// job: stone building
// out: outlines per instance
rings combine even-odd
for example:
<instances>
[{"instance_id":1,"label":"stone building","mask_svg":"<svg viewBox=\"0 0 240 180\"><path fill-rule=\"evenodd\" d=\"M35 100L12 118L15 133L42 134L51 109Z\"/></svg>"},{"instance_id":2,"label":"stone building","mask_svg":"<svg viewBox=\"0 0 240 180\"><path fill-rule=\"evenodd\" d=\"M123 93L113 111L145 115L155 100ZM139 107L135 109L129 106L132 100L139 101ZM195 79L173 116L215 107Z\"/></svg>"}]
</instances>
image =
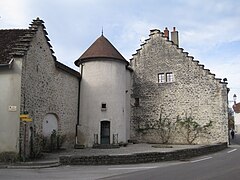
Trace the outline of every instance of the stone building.
<instances>
[{"instance_id":1,"label":"stone building","mask_svg":"<svg viewBox=\"0 0 240 180\"><path fill-rule=\"evenodd\" d=\"M169 30L166 28L163 33L158 30L151 30L149 37L137 52L130 61L134 72L133 75L132 109L131 120L131 138L135 139L142 142L163 142L158 134L160 130L155 126L158 122L160 115L164 118L166 118L175 123L179 119L190 117L200 125L204 126L211 121L212 125L210 130L210 134L204 135L207 137L200 137L193 143L204 144L223 142L227 142L227 83L217 78L207 69L191 56L181 48L179 48L178 39L178 33L175 28L171 34L171 42L169 39ZM170 143L186 143L186 140L179 134L178 129L174 129L169 140Z\"/></svg>"},{"instance_id":2,"label":"stone building","mask_svg":"<svg viewBox=\"0 0 240 180\"><path fill-rule=\"evenodd\" d=\"M0 152L8 151L19 152L25 155L30 154L35 145L34 143L38 136L50 136L53 130L65 137L64 147L73 148L75 144L84 147L90 147L100 144L116 145L121 142L126 143L132 140L140 142L151 142L160 143L164 141L159 135L159 129L155 127L160 115L174 122L187 116L191 116L197 122L203 126L212 121L210 133L197 139L194 143L207 144L228 141L227 120L227 83L220 80L196 60L178 47L178 32L174 29L170 42L168 29L165 29L164 34L158 30L151 30L150 35L133 56L129 63L102 34L74 63L80 68L78 72L57 61L49 41L43 21L38 18L32 22L28 29L0 30L0 106L0 145ZM169 143L187 143L185 139L179 135L180 131L176 128L172 128Z\"/></svg>"},{"instance_id":3,"label":"stone building","mask_svg":"<svg viewBox=\"0 0 240 180\"><path fill-rule=\"evenodd\" d=\"M29 29L24 29L0 30L0 92L1 96L0 101L1 106L0 111L0 120L1 124L0 129L0 152L9 151L25 153L25 155L29 154L31 149L30 145L34 143L30 140L36 139L40 135L48 136L55 130L62 135L66 136L65 147L72 147L75 142L76 122L79 114L78 105L78 94L79 90L80 74L76 71L68 67L57 61L54 55L42 20L38 18L32 22ZM31 122L21 121L20 116L26 114Z\"/></svg>"}]
</instances>

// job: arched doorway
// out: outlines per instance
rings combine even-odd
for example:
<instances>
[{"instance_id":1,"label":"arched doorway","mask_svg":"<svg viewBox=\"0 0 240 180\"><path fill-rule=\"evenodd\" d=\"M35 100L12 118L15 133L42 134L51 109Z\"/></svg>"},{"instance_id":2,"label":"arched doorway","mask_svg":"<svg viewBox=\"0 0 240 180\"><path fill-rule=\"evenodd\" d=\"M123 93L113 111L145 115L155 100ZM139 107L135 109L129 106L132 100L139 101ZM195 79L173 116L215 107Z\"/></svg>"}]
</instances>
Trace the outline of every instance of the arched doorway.
<instances>
[{"instance_id":1,"label":"arched doorway","mask_svg":"<svg viewBox=\"0 0 240 180\"><path fill-rule=\"evenodd\" d=\"M51 114L47 114L44 118L44 119L42 123L42 132L44 136L50 136L53 131L54 130L58 131L58 122L57 118L55 114L49 113Z\"/></svg>"},{"instance_id":2,"label":"arched doorway","mask_svg":"<svg viewBox=\"0 0 240 180\"><path fill-rule=\"evenodd\" d=\"M110 121L101 121L101 134L100 143L103 144L110 144Z\"/></svg>"}]
</instances>

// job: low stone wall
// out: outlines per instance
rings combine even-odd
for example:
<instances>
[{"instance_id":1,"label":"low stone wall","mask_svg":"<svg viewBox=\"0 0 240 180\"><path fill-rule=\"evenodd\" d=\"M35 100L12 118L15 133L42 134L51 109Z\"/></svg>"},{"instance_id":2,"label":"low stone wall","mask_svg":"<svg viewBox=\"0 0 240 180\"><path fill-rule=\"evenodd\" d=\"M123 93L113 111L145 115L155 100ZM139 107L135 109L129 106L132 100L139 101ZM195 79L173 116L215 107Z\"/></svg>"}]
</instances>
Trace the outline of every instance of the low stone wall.
<instances>
[{"instance_id":1,"label":"low stone wall","mask_svg":"<svg viewBox=\"0 0 240 180\"><path fill-rule=\"evenodd\" d=\"M178 150L170 152L156 152L140 153L121 155L100 155L92 156L70 155L59 156L60 162L61 164L66 165L98 165L129 164L146 163L153 162L168 161L175 160L179 160L186 159L207 154L216 152L224 149L228 147L227 143L221 143L223 144L210 145L204 146L197 148Z\"/></svg>"}]
</instances>

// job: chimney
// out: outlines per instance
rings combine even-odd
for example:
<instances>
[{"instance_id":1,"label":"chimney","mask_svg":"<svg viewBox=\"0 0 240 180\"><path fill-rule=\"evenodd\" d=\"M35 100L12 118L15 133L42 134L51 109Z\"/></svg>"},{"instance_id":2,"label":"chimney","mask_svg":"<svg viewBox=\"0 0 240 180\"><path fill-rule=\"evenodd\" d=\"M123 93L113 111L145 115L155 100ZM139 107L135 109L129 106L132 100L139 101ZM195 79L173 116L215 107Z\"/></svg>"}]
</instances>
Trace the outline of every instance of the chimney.
<instances>
[{"instance_id":1,"label":"chimney","mask_svg":"<svg viewBox=\"0 0 240 180\"><path fill-rule=\"evenodd\" d=\"M153 29L151 30L150 31L150 35L153 35L159 33L161 31L158 29Z\"/></svg>"},{"instance_id":2,"label":"chimney","mask_svg":"<svg viewBox=\"0 0 240 180\"><path fill-rule=\"evenodd\" d=\"M236 101L237 97L235 93L233 96L234 105L236 105Z\"/></svg>"},{"instance_id":3,"label":"chimney","mask_svg":"<svg viewBox=\"0 0 240 180\"><path fill-rule=\"evenodd\" d=\"M177 30L176 32L176 27L173 27L173 31L171 33L171 42L172 40L174 44L178 46L179 46L178 32Z\"/></svg>"},{"instance_id":4,"label":"chimney","mask_svg":"<svg viewBox=\"0 0 240 180\"><path fill-rule=\"evenodd\" d=\"M166 36L168 40L169 38L169 31L167 27L165 27L164 34L165 38Z\"/></svg>"}]
</instances>

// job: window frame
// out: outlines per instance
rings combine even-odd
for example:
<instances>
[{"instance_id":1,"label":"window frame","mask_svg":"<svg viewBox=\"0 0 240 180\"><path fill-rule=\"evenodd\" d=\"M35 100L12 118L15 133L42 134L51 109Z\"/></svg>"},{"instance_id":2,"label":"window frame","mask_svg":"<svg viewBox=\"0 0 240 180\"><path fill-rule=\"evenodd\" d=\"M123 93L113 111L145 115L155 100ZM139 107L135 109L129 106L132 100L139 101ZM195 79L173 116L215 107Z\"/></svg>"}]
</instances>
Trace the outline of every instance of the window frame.
<instances>
[{"instance_id":1,"label":"window frame","mask_svg":"<svg viewBox=\"0 0 240 180\"><path fill-rule=\"evenodd\" d=\"M173 72L167 72L166 75L166 83L170 83L174 82L174 76Z\"/></svg>"},{"instance_id":2,"label":"window frame","mask_svg":"<svg viewBox=\"0 0 240 180\"><path fill-rule=\"evenodd\" d=\"M158 83L161 83L159 84L164 83L166 82L165 73L158 73Z\"/></svg>"}]
</instances>

